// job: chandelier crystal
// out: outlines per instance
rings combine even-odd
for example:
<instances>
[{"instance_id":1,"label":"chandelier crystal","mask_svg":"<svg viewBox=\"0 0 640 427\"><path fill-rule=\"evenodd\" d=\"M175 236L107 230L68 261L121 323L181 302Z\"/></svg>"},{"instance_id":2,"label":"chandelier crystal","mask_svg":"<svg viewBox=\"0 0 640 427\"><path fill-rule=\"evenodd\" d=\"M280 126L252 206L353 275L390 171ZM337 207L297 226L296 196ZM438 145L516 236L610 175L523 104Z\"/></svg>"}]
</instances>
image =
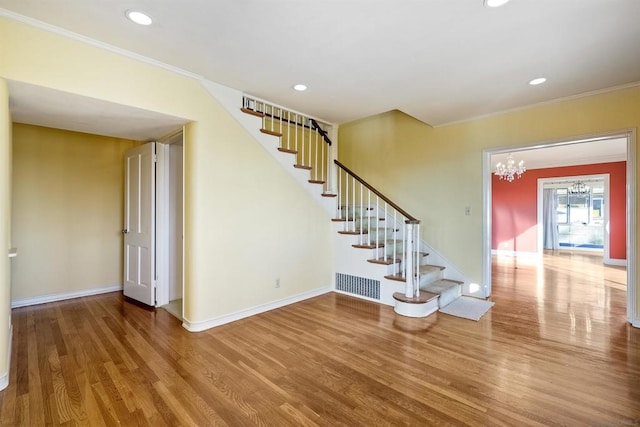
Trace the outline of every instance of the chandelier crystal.
<instances>
[{"instance_id":1,"label":"chandelier crystal","mask_svg":"<svg viewBox=\"0 0 640 427\"><path fill-rule=\"evenodd\" d=\"M512 182L517 176L518 180L526 170L523 159L517 165L510 152L507 157L506 163L498 162L494 173L502 180L507 180L505 181Z\"/></svg>"},{"instance_id":2,"label":"chandelier crystal","mask_svg":"<svg viewBox=\"0 0 640 427\"><path fill-rule=\"evenodd\" d=\"M574 183L567 190L569 194L574 195L583 196L590 193L590 187L583 182L582 181L578 181Z\"/></svg>"}]
</instances>

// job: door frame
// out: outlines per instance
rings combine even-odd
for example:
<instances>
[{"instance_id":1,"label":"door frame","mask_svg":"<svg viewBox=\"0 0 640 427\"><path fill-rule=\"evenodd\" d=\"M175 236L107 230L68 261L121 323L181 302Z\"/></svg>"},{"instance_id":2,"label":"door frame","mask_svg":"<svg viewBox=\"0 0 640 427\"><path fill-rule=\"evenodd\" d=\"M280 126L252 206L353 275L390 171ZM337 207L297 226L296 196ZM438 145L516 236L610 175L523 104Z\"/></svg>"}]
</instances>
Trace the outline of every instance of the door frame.
<instances>
[{"instance_id":1,"label":"door frame","mask_svg":"<svg viewBox=\"0 0 640 427\"><path fill-rule=\"evenodd\" d=\"M183 127L178 130L160 139L156 145L157 158L156 171L156 281L157 285L156 306L160 307L170 302L170 269L169 271L171 238L169 230L170 218L169 219L170 207L170 184L171 180L170 153L171 144L177 143L183 141ZM184 298L184 267L183 270L182 284ZM182 261L184 266L184 246ZM184 177L182 177L183 189L184 187ZM184 219L182 226L184 231Z\"/></svg>"},{"instance_id":2,"label":"door frame","mask_svg":"<svg viewBox=\"0 0 640 427\"><path fill-rule=\"evenodd\" d=\"M483 227L483 260L482 275L487 297L491 295L492 279L491 271L492 259L492 182L491 178L493 168L491 162L491 155L510 153L540 148L547 148L555 146L577 144L586 142L616 138L627 138L626 161L626 224L627 228L626 237L627 259L627 320L635 327L640 328L640 320L637 309L637 289L636 252L637 248L636 235L637 224L636 191L636 132L634 128L623 130L593 134L580 137L559 139L521 145L483 149L482 159L483 217L482 221Z\"/></svg>"},{"instance_id":3,"label":"door frame","mask_svg":"<svg viewBox=\"0 0 640 427\"><path fill-rule=\"evenodd\" d=\"M540 178L537 181L537 245L536 254L541 258L544 250L543 238L544 226L543 221L543 194L544 184L556 182L573 181L603 180L604 185L604 215L605 219L603 238L604 236L603 249L603 260L606 265L613 265L610 255L610 235L608 231L608 223L610 220L610 173L567 176Z\"/></svg>"}]
</instances>

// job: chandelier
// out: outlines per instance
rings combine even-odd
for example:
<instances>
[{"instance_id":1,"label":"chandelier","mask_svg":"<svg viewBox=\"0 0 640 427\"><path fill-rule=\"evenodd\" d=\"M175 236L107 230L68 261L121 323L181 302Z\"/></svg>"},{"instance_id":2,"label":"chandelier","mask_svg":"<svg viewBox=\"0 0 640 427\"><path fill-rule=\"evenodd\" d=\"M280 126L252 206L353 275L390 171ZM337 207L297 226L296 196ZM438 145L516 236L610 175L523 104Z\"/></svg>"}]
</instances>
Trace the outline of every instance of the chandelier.
<instances>
[{"instance_id":1,"label":"chandelier","mask_svg":"<svg viewBox=\"0 0 640 427\"><path fill-rule=\"evenodd\" d=\"M526 170L523 159L517 165L510 152L507 157L506 163L498 162L496 166L495 175L501 179L510 182L514 181L515 177L520 178Z\"/></svg>"},{"instance_id":2,"label":"chandelier","mask_svg":"<svg viewBox=\"0 0 640 427\"><path fill-rule=\"evenodd\" d=\"M569 194L574 195L582 196L586 195L590 193L590 187L583 182L582 181L578 181L574 183L567 190Z\"/></svg>"}]
</instances>

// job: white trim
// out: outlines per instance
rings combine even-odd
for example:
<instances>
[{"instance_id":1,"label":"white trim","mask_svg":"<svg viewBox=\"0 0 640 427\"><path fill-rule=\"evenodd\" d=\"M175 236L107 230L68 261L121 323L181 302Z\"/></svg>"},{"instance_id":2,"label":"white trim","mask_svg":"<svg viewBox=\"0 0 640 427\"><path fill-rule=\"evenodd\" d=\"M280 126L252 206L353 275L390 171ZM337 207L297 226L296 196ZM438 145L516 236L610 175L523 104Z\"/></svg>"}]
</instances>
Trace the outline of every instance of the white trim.
<instances>
[{"instance_id":1,"label":"white trim","mask_svg":"<svg viewBox=\"0 0 640 427\"><path fill-rule=\"evenodd\" d=\"M595 252L602 252L604 261L610 259L610 235L609 231L610 215L610 173L604 173L600 174L563 176L540 178L537 179L537 221L536 225L537 231L537 252L542 256L544 250L544 246L543 193L544 185L550 183L560 181L577 181L602 180L604 188L604 216L605 220L603 233L604 239L603 249L595 248L563 248L565 249Z\"/></svg>"},{"instance_id":2,"label":"white trim","mask_svg":"<svg viewBox=\"0 0 640 427\"><path fill-rule=\"evenodd\" d=\"M626 267L627 265L627 260L625 259L619 259L607 258L609 259L604 259L603 263L606 265L615 266L622 266Z\"/></svg>"},{"instance_id":3,"label":"white trim","mask_svg":"<svg viewBox=\"0 0 640 427\"><path fill-rule=\"evenodd\" d=\"M636 320L638 321L631 322L631 325L636 328L640 328L640 320Z\"/></svg>"},{"instance_id":4,"label":"white trim","mask_svg":"<svg viewBox=\"0 0 640 427\"><path fill-rule=\"evenodd\" d=\"M12 345L13 327L11 323L9 329L9 334L7 346L7 371L5 375L0 376L0 391L1 391L7 388L9 384L10 371L11 363Z\"/></svg>"},{"instance_id":5,"label":"white trim","mask_svg":"<svg viewBox=\"0 0 640 427\"><path fill-rule=\"evenodd\" d=\"M492 179L491 150L484 149L482 157L482 181L483 195L482 193L483 205L482 213L483 217L482 238L483 243L482 254L483 258L482 279L485 297L491 296L492 292L491 276L492 260L491 254L492 254Z\"/></svg>"},{"instance_id":6,"label":"white trim","mask_svg":"<svg viewBox=\"0 0 640 427\"><path fill-rule=\"evenodd\" d=\"M636 87L640 86L640 82L635 82L627 84L605 88L564 97L540 102L494 112L480 115L465 119L457 120L436 125L432 125L433 128L437 128L479 120L502 115L545 106L583 98L612 92Z\"/></svg>"},{"instance_id":7,"label":"white trim","mask_svg":"<svg viewBox=\"0 0 640 427\"><path fill-rule=\"evenodd\" d=\"M169 162L170 158L169 151L169 145L157 141L156 146L156 154L157 158L156 167L156 209L155 213L156 219L156 254L155 269L156 289L155 306L159 307L169 303L169 214L170 209L169 190L170 171Z\"/></svg>"},{"instance_id":8,"label":"white trim","mask_svg":"<svg viewBox=\"0 0 640 427\"><path fill-rule=\"evenodd\" d=\"M495 249L491 249L491 255L510 257L517 257L537 260L542 258L541 254L535 252L515 251Z\"/></svg>"},{"instance_id":9,"label":"white trim","mask_svg":"<svg viewBox=\"0 0 640 427\"><path fill-rule=\"evenodd\" d=\"M321 295L328 293L332 291L332 287L325 287L269 303L260 305L218 317L203 321L196 322L192 322L187 319L183 319L183 327L191 332L199 332L229 323L258 314L282 307Z\"/></svg>"},{"instance_id":10,"label":"white trim","mask_svg":"<svg viewBox=\"0 0 640 427\"><path fill-rule=\"evenodd\" d=\"M40 304L64 300L107 293L121 291L123 288L122 284L118 284L110 286L77 291L65 292L40 296L23 298L14 300L11 301L11 308L16 308Z\"/></svg>"},{"instance_id":11,"label":"white trim","mask_svg":"<svg viewBox=\"0 0 640 427\"><path fill-rule=\"evenodd\" d=\"M637 265L636 240L637 232L636 223L637 225L636 198L637 193L636 182L636 129L631 129L627 134L627 189L626 193L627 219L627 233L626 237L627 245L627 251L626 258L631 261L630 265L627 269L627 318L629 322L640 327L640 314L637 309L637 273L636 269Z\"/></svg>"},{"instance_id":12,"label":"white trim","mask_svg":"<svg viewBox=\"0 0 640 427\"><path fill-rule=\"evenodd\" d=\"M190 78L198 80L203 80L202 76L139 54L114 46L83 35L53 25L1 8L0 9L0 15L8 18L37 28L46 31L88 44L150 65Z\"/></svg>"}]
</instances>

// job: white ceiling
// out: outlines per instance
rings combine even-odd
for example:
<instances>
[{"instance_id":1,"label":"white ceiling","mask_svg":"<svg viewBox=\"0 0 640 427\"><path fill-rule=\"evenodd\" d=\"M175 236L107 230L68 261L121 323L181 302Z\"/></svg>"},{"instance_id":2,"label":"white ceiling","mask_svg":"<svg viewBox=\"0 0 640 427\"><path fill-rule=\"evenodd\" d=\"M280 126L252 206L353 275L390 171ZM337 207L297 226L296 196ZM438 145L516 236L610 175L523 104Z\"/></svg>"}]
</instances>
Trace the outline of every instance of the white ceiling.
<instances>
[{"instance_id":1,"label":"white ceiling","mask_svg":"<svg viewBox=\"0 0 640 427\"><path fill-rule=\"evenodd\" d=\"M0 0L0 14L18 19L34 19L167 64L332 123L343 123L396 108L434 126L455 122L548 101L640 82L640 0L513 0L502 8L485 8L482 0L328 0L321 2L285 0L240 0L232 1L120 0L98 1L74 0ZM92 111L93 100L63 94L63 102L56 101L57 93L38 87L25 88L16 83L10 86L13 115L23 121L55 118L57 123L75 111ZM96 127L127 130L135 124L121 119L132 112L123 106L114 106L107 116L105 105L95 105L100 113L68 118L73 126L107 119ZM155 21L149 28L136 25L125 19L125 11L132 8L146 11ZM155 117L157 126L174 125L181 120L138 110L150 123ZM528 86L528 80L544 75L549 81L541 86ZM291 90L293 83L306 83L310 90L302 93ZM43 98L58 106L58 111L42 109Z\"/></svg>"}]
</instances>

